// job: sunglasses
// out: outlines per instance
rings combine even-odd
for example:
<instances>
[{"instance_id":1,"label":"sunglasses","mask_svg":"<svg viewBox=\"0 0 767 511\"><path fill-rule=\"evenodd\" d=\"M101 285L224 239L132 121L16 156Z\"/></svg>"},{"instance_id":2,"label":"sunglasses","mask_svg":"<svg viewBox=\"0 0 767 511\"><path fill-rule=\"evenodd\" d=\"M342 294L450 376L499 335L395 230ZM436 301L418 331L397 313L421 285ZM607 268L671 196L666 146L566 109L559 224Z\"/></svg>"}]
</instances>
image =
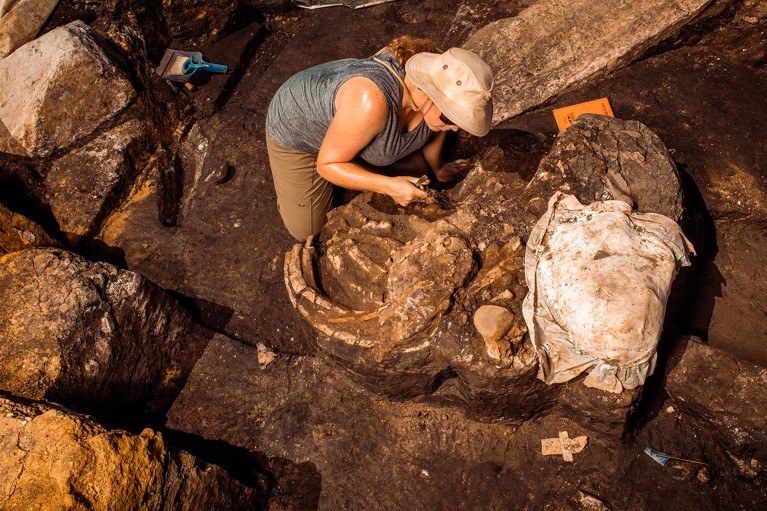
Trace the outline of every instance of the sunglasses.
<instances>
[{"instance_id":1,"label":"sunglasses","mask_svg":"<svg viewBox=\"0 0 767 511\"><path fill-rule=\"evenodd\" d=\"M446 125L457 126L457 124L452 121L445 116L444 114L440 113L440 117L439 118L442 123Z\"/></svg>"}]
</instances>

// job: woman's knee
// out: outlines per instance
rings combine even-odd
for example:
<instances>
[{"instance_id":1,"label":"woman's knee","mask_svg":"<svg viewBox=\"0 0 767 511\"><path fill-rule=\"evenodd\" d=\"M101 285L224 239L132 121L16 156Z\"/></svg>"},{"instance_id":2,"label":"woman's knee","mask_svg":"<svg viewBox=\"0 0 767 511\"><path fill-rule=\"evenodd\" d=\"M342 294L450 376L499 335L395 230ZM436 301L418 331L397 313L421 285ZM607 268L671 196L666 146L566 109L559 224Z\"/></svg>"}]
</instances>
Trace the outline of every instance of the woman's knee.
<instances>
[{"instance_id":1,"label":"woman's knee","mask_svg":"<svg viewBox=\"0 0 767 511\"><path fill-rule=\"evenodd\" d=\"M321 230L326 220L326 216L332 205L332 187L329 187L325 192L316 197L302 201L289 201L278 199L278 208L284 224L290 234L299 241L304 241L311 235L317 235Z\"/></svg>"}]
</instances>

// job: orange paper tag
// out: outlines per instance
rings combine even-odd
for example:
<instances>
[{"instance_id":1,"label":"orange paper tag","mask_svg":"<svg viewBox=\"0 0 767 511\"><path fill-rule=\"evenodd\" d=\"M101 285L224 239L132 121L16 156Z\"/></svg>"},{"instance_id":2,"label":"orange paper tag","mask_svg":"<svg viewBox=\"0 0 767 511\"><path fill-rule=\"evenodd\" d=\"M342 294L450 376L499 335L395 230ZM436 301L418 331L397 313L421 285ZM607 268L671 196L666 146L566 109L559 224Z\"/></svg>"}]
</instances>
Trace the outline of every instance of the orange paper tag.
<instances>
[{"instance_id":1,"label":"orange paper tag","mask_svg":"<svg viewBox=\"0 0 767 511\"><path fill-rule=\"evenodd\" d=\"M614 117L613 113L607 97L556 109L552 110L559 129L561 131L568 127L571 123L575 121L580 114L587 113L599 114L607 116Z\"/></svg>"}]
</instances>

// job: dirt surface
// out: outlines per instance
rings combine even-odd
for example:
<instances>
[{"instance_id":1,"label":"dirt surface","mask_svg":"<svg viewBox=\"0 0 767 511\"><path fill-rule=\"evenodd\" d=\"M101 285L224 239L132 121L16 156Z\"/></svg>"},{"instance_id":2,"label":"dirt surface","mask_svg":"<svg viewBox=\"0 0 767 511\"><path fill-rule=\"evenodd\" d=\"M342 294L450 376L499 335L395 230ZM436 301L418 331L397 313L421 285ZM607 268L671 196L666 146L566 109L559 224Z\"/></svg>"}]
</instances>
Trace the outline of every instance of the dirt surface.
<instances>
[{"instance_id":1,"label":"dirt surface","mask_svg":"<svg viewBox=\"0 0 767 511\"><path fill-rule=\"evenodd\" d=\"M211 340L162 426L171 441L211 462L220 463L246 483L253 469L265 469L273 475L270 510L610 509L758 509L767 507L767 481L763 463L731 457L702 422L679 412L663 391L664 371L673 366L678 333L694 334L763 367L767 364L764 336L748 335L763 322L764 245L739 251L740 229L728 229L735 221L764 222L767 210L767 93L767 21L752 1L735 1L716 19L692 28L625 69L567 92L554 103L515 118L480 139L458 134L450 151L452 157L473 157L488 146L501 146L505 155L498 168L529 180L557 134L551 108L607 96L617 117L643 122L665 142L684 177L688 214L683 227L699 252L691 269L683 276L691 289L664 337L658 371L648 382L632 434L621 442L598 437L564 417L539 417L519 427L467 420L461 409L427 399L397 402L371 393L358 386L346 371L314 353L312 335L289 304L283 280L282 258L293 244L278 216L264 140L264 120L269 100L283 81L299 70L331 59L368 56L398 34L430 37L443 48L460 45L472 33L492 20L512 16L534 1L402 0L357 10L344 7L304 10L282 0L240 3L240 20L216 37L190 38L188 25L147 42L150 58L160 59L163 45L184 44L226 62L238 62L229 77L212 77L192 92L152 77L160 96L180 98L188 108L181 113L157 110L163 124L181 123L188 151L196 146L195 129L212 141L206 178L195 184L189 175L177 176L180 195L170 187L113 213L95 243L77 247L85 255L137 271L172 292L206 325L224 334ZM540 440L560 433L589 436L588 446L569 463L557 456L541 456ZM739 283L753 313L738 319L736 307L715 314L727 281ZM89 23L99 17L93 2L62 2L51 24L83 16ZM711 465L701 473L699 464L659 465L642 452L646 446ZM140 196L157 177L148 172L134 186L134 198ZM722 253L738 258L723 272ZM764 236L763 223L745 230ZM277 358L265 364L269 350ZM13 161L19 169L30 163Z\"/></svg>"},{"instance_id":2,"label":"dirt surface","mask_svg":"<svg viewBox=\"0 0 767 511\"><path fill-rule=\"evenodd\" d=\"M700 426L664 401L658 414L626 445L594 436L566 418L546 417L529 421L516 429L502 423L488 424L467 420L461 410L415 402L395 402L367 392L348 380L343 372L314 357L283 356L262 368L253 349L230 341L213 341L201 361L169 414L170 429L262 452L274 460L290 460L301 468L283 472L282 461L266 465L277 480L273 493L274 509L338 509L361 510L417 509L554 509L661 509L673 504L682 509L755 509L764 505L765 497L759 487L739 473L722 447ZM588 446L569 464L559 456L541 456L541 439L556 437L563 430L571 437L589 435ZM678 468L660 466L642 452L646 445L715 466L708 482L698 480L698 466L681 464ZM592 498L608 507L588 508L583 502ZM185 446L194 452L194 443Z\"/></svg>"}]
</instances>

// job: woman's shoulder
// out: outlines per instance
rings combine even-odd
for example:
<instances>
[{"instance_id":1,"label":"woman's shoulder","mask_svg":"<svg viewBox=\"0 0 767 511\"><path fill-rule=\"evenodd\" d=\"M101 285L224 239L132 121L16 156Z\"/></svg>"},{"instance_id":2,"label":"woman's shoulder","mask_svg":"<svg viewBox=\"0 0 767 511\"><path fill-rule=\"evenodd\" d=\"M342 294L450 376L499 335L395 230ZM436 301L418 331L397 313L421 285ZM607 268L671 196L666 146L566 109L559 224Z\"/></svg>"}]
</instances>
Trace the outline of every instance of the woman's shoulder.
<instances>
[{"instance_id":1,"label":"woman's shoulder","mask_svg":"<svg viewBox=\"0 0 767 511\"><path fill-rule=\"evenodd\" d=\"M377 83L367 76L361 75L351 77L342 84L339 88L336 95L337 103L351 104L354 108L361 109L365 112L370 113L377 111L385 112L388 108L387 98Z\"/></svg>"}]
</instances>

